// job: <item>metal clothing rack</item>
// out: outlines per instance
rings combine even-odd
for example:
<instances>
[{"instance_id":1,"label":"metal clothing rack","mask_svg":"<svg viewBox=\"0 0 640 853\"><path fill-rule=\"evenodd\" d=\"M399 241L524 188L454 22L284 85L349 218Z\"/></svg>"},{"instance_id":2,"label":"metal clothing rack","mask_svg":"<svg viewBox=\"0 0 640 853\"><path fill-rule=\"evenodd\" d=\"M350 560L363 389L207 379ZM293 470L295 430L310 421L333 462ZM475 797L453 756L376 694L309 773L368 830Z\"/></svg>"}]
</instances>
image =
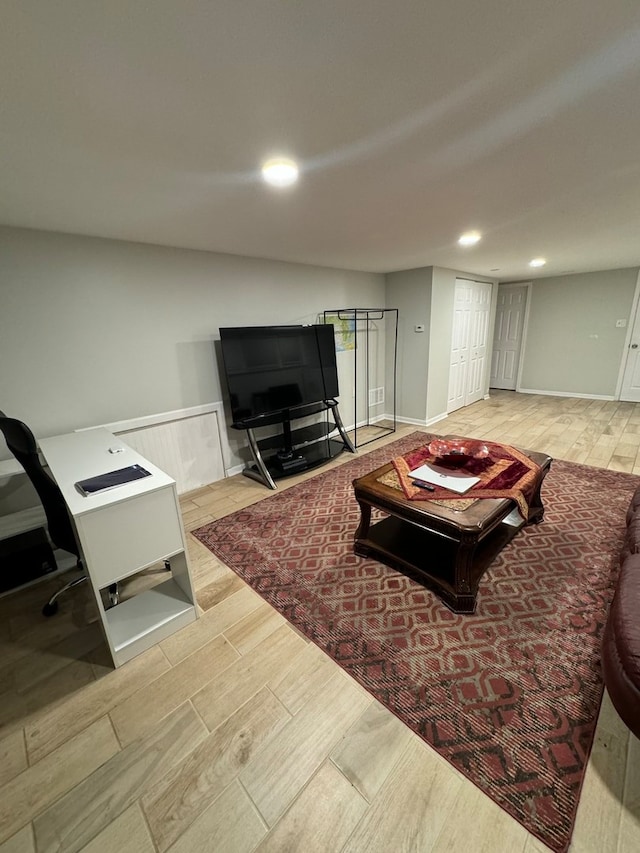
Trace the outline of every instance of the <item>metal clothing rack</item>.
<instances>
[{"instance_id":1,"label":"metal clothing rack","mask_svg":"<svg viewBox=\"0 0 640 853\"><path fill-rule=\"evenodd\" d=\"M384 308L342 308L323 311L323 323L331 323L331 317L336 317L341 321L352 323L354 341L353 345L354 361L354 412L353 443L355 447L363 446L396 431L396 386L398 326L398 309ZM371 366L370 339L371 323L382 320L386 322L387 315L393 323L393 368L392 373L393 385L391 397L393 403L392 426L386 426L370 422L371 377L370 372ZM365 413L364 418L359 417L358 377L359 349L364 349ZM358 429L364 426L369 434L373 428L379 433L365 440L358 442ZM385 391L385 403L389 397Z\"/></svg>"}]
</instances>

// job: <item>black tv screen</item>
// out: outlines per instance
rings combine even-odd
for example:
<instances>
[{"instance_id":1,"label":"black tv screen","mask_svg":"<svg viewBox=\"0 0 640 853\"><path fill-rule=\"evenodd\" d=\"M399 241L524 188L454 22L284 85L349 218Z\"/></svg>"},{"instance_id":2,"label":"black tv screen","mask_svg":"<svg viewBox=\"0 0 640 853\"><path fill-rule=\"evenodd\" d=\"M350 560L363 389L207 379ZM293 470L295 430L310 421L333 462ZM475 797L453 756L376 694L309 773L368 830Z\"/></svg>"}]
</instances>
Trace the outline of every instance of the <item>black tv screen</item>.
<instances>
[{"instance_id":1,"label":"black tv screen","mask_svg":"<svg viewBox=\"0 0 640 853\"><path fill-rule=\"evenodd\" d=\"M334 398L339 394L333 325L240 327L220 329L222 354L229 393L233 422L238 423L254 418L304 405Z\"/></svg>"}]
</instances>

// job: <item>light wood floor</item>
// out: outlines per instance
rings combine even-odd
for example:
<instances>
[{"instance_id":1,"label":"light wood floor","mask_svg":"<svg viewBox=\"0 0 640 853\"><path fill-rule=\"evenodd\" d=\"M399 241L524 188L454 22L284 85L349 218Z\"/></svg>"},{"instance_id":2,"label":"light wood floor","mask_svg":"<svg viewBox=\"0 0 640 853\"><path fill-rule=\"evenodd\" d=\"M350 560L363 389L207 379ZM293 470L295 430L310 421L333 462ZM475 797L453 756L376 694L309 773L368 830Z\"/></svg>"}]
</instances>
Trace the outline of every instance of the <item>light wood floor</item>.
<instances>
[{"instance_id":1,"label":"light wood floor","mask_svg":"<svg viewBox=\"0 0 640 853\"><path fill-rule=\"evenodd\" d=\"M365 692L190 536L193 572L202 613L198 621L117 670L110 670L92 609L79 589L67 595L57 616L46 621L39 613L51 581L0 599L0 853L65 850L99 853L286 851L385 851L474 851L540 853L546 849ZM454 432L508 442L570 460L640 474L640 405L493 392L491 397L454 414L430 430L442 434ZM640 743L629 734L605 696L571 846L572 853L640 850ZM184 524L189 530L273 494L240 475L183 496ZM416 429L404 426L394 434L359 449L363 454ZM304 478L298 477L280 483L283 489ZM331 464L348 462L350 453Z\"/></svg>"}]
</instances>

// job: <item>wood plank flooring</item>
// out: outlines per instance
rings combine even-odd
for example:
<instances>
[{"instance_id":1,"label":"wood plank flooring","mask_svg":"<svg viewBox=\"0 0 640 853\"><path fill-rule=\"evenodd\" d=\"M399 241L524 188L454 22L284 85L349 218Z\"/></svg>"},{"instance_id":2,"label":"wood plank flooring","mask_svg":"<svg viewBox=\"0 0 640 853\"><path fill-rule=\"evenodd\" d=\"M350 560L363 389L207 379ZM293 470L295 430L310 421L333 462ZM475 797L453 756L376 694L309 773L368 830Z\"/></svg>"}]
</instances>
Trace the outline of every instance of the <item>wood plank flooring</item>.
<instances>
[{"instance_id":1,"label":"wood plank flooring","mask_svg":"<svg viewBox=\"0 0 640 853\"><path fill-rule=\"evenodd\" d=\"M112 853L246 853L314 853L486 851L493 853L543 853L547 849L411 732L190 536L189 547L202 618L115 671L110 667L88 594L79 587L65 597L55 618L44 620L39 611L59 577L0 598L0 853L41 853L58 850ZM456 412L427 431L455 433L514 443L555 457L640 475L640 404L491 392L491 398ZM605 696L578 813L571 853L636 853L640 848L640 742L627 731ZM188 530L274 494L240 474L182 497L183 520ZM417 429L403 425L397 432L358 449L362 455ZM282 490L314 474L310 472L278 483ZM330 464L341 465L352 457L345 453ZM163 578L152 574L143 583Z\"/></svg>"}]
</instances>

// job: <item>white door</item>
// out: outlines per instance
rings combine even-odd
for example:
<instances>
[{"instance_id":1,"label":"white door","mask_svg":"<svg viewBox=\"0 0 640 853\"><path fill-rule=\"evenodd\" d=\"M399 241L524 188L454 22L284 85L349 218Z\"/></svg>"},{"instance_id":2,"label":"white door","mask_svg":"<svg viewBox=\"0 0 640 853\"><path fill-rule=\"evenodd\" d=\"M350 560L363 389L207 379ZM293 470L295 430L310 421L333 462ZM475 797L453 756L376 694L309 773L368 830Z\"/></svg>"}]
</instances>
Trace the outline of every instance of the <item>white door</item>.
<instances>
[{"instance_id":1,"label":"white door","mask_svg":"<svg viewBox=\"0 0 640 853\"><path fill-rule=\"evenodd\" d=\"M449 413L478 400L484 396L492 284L461 279L456 279L454 299L454 313L447 410Z\"/></svg>"},{"instance_id":2,"label":"white door","mask_svg":"<svg viewBox=\"0 0 640 853\"><path fill-rule=\"evenodd\" d=\"M528 285L500 285L498 291L496 316L490 382L490 387L509 390L515 390L522 343L526 302L528 289Z\"/></svg>"},{"instance_id":3,"label":"white door","mask_svg":"<svg viewBox=\"0 0 640 853\"><path fill-rule=\"evenodd\" d=\"M623 377L620 398L622 401L640 402L640 303L639 301L633 324L632 330Z\"/></svg>"},{"instance_id":4,"label":"white door","mask_svg":"<svg viewBox=\"0 0 640 853\"><path fill-rule=\"evenodd\" d=\"M469 354L469 363L466 395L464 404L468 405L481 399L484 395L491 299L492 287L491 283L474 282L470 323Z\"/></svg>"},{"instance_id":5,"label":"white door","mask_svg":"<svg viewBox=\"0 0 640 853\"><path fill-rule=\"evenodd\" d=\"M469 333L471 321L472 299L473 290L471 281L456 280L454 299L452 346L450 363L449 384L447 411L452 412L464 406L468 379L469 351Z\"/></svg>"}]
</instances>

